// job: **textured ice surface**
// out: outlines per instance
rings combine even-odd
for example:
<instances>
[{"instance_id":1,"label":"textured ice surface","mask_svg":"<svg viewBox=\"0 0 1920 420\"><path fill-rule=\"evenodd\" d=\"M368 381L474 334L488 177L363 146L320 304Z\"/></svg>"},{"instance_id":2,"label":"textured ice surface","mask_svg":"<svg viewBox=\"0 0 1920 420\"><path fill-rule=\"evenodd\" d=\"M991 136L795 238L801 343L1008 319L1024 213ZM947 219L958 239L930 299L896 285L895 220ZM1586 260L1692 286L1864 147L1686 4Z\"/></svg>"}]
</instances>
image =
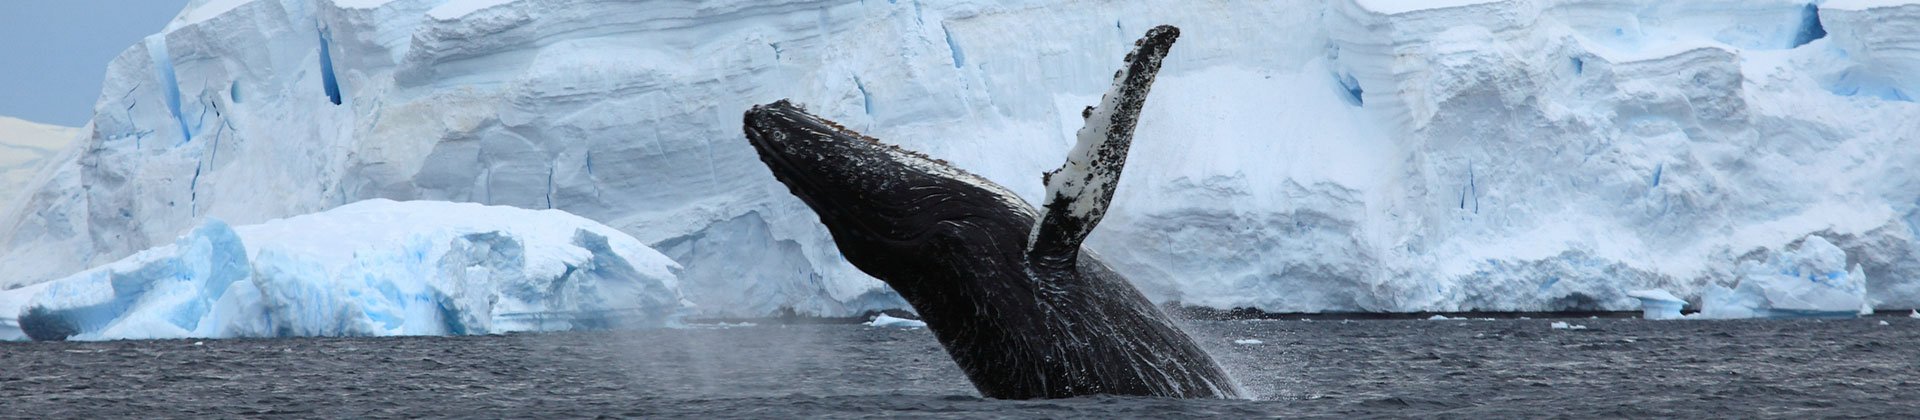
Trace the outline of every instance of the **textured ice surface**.
<instances>
[{"instance_id":1,"label":"textured ice surface","mask_svg":"<svg viewBox=\"0 0 1920 420\"><path fill-rule=\"evenodd\" d=\"M61 158L60 154L80 137L83 129L40 124L0 115L0 213L5 213L14 200L41 170L51 162Z\"/></svg>"},{"instance_id":2,"label":"textured ice surface","mask_svg":"<svg viewBox=\"0 0 1920 420\"><path fill-rule=\"evenodd\" d=\"M1872 313L1867 304L1866 280L1857 265L1847 271L1847 255L1840 249L1819 236L1809 236L1796 247L1758 261L1742 262L1740 282L1733 288L1712 286L1705 292L1699 316L1709 318L1756 318L1849 317Z\"/></svg>"},{"instance_id":3,"label":"textured ice surface","mask_svg":"<svg viewBox=\"0 0 1920 420\"><path fill-rule=\"evenodd\" d=\"M214 218L174 242L58 280L0 293L0 339L29 335L37 339L139 339L143 338L467 334L656 326L668 323L682 307L671 260L615 229L563 212L460 203L374 199L323 212L234 228Z\"/></svg>"},{"instance_id":4,"label":"textured ice surface","mask_svg":"<svg viewBox=\"0 0 1920 420\"><path fill-rule=\"evenodd\" d=\"M358 0L209 0L112 62L83 152L60 163L0 225L0 288L48 281L168 243L213 216L241 226L372 198L451 200L568 211L613 226L684 261L687 295L706 316L760 316L782 311L846 316L903 302L844 261L813 214L772 178L740 134L740 113L751 105L789 97L855 129L953 163L1037 202L1042 171L1060 166L1081 124L1080 111L1098 100L1130 42L1154 24L1182 27L1181 47L1168 57L1144 113L1112 209L1087 244L1157 300L1282 311L1632 310L1627 291L1662 288L1690 301L1743 279L1742 262L1815 235L1841 249L1867 275L1866 300L1890 308L1920 307L1919 163L1920 5L1897 2L1747 0L1238 2L1154 0L1136 2L732 0L689 2Z\"/></svg>"}]
</instances>

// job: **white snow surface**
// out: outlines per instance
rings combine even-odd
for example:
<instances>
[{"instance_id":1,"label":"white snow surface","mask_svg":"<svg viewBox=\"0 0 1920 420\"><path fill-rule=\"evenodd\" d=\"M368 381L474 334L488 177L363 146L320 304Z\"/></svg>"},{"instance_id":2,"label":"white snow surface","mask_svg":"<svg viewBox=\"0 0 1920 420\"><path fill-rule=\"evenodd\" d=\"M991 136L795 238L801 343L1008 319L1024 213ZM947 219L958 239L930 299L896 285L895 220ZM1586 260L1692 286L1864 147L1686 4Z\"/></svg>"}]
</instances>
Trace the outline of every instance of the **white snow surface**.
<instances>
[{"instance_id":1,"label":"white snow surface","mask_svg":"<svg viewBox=\"0 0 1920 420\"><path fill-rule=\"evenodd\" d=\"M80 136L83 129L43 124L0 115L0 212L5 212L7 207L16 202L14 198L20 195L23 189L32 183L34 177L53 162L61 160L60 154L66 151Z\"/></svg>"},{"instance_id":2,"label":"white snow surface","mask_svg":"<svg viewBox=\"0 0 1920 420\"><path fill-rule=\"evenodd\" d=\"M683 308L671 260L613 228L556 210L533 210L465 203L371 199L317 213L233 228L214 218L174 242L52 282L0 292L0 339L23 339L22 323L38 312L41 325L57 325L79 340L209 337L475 334L668 325Z\"/></svg>"},{"instance_id":3,"label":"white snow surface","mask_svg":"<svg viewBox=\"0 0 1920 420\"><path fill-rule=\"evenodd\" d=\"M1885 8L1920 5L1920 1L1912 0L1831 0L1822 4L1822 8L1849 10L1868 10L1878 8Z\"/></svg>"},{"instance_id":4,"label":"white snow surface","mask_svg":"<svg viewBox=\"0 0 1920 420\"><path fill-rule=\"evenodd\" d=\"M864 324L872 327L889 328L925 328L927 325L924 321L895 317L884 314L880 314L874 319Z\"/></svg>"},{"instance_id":5,"label":"white snow surface","mask_svg":"<svg viewBox=\"0 0 1920 420\"><path fill-rule=\"evenodd\" d=\"M1920 7L1901 2L1700 0L1520 1L985 1L720 0L693 2L358 0L216 0L196 2L175 24L113 60L85 146L43 176L0 222L0 288L43 283L168 242L211 218L247 225L373 198L447 200L568 211L623 230L683 264L682 290L701 316L761 316L782 311L840 316L905 305L896 295L844 262L815 216L772 177L740 133L740 114L750 106L788 97L866 134L946 160L1038 202L1041 172L1061 165L1080 127L1079 111L1099 99L1133 40L1158 23L1183 28L1147 103L1113 207L1086 244L1158 301L1283 311L1631 310L1631 290L1663 289L1689 300L1745 279L1743 264L1815 235L1837 247L1866 275L1865 300L1887 308L1920 307L1920 171L1920 103Z\"/></svg>"},{"instance_id":6,"label":"white snow surface","mask_svg":"<svg viewBox=\"0 0 1920 420\"><path fill-rule=\"evenodd\" d=\"M1626 293L1630 297L1647 301L1675 302L1684 303L1684 300L1664 290L1654 289L1638 290Z\"/></svg>"}]
</instances>

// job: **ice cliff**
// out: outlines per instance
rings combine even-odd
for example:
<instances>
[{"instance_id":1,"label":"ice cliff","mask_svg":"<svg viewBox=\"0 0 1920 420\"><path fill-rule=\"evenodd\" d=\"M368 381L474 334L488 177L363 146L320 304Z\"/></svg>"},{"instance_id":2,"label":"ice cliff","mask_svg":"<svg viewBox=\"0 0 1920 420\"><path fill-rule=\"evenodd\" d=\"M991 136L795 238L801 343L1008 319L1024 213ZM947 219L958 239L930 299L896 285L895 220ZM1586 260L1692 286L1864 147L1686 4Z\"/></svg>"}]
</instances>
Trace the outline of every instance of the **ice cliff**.
<instances>
[{"instance_id":1,"label":"ice cliff","mask_svg":"<svg viewBox=\"0 0 1920 420\"><path fill-rule=\"evenodd\" d=\"M328 211L233 228L213 218L173 242L62 279L0 292L0 338L72 339L473 334L668 325L683 308L672 261L617 230L564 212L459 203L373 199L349 204Z\"/></svg>"},{"instance_id":2,"label":"ice cliff","mask_svg":"<svg viewBox=\"0 0 1920 420\"><path fill-rule=\"evenodd\" d=\"M1804 241L1763 261L1746 261L1741 264L1739 283L1733 287L1709 286L1703 295L1700 318L1741 318L1770 317L1774 318L1823 317L1849 318L1872 313L1867 300L1866 279L1858 266L1848 269L1846 255L1838 248L1821 237L1811 236Z\"/></svg>"},{"instance_id":3,"label":"ice cliff","mask_svg":"<svg viewBox=\"0 0 1920 420\"><path fill-rule=\"evenodd\" d=\"M774 181L742 137L739 117L749 105L789 97L865 133L953 162L1037 201L1041 173L1063 161L1083 107L1096 101L1131 40L1153 24L1177 24L1185 33L1149 99L1113 210L1088 244L1157 299L1217 307L1251 306L1271 311L1631 310L1628 291L1659 288L1696 301L1708 287L1737 285L1743 266L1813 235L1827 240L1864 271L1867 300L1884 307L1920 307L1920 171L1920 103L1920 4L1910 1L1386 1L727 0L625 2L593 0L217 0L196 2L171 25L113 61L83 150L48 173L0 227L0 286L41 283L166 243L213 217L242 226L372 198L450 200L572 212L623 230L684 265L681 287L704 315L756 316L784 310L832 316L901 305L897 297L844 262L813 215Z\"/></svg>"}]
</instances>

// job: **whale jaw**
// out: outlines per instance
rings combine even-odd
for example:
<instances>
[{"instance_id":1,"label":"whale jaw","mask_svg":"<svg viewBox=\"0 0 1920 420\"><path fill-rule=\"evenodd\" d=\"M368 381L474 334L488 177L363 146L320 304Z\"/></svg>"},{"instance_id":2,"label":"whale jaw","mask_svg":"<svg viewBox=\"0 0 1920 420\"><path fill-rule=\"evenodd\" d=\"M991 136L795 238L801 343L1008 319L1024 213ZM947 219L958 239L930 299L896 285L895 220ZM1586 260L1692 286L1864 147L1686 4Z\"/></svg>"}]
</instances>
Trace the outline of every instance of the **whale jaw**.
<instances>
[{"instance_id":1,"label":"whale jaw","mask_svg":"<svg viewBox=\"0 0 1920 420\"><path fill-rule=\"evenodd\" d=\"M882 273L921 271L929 264L940 264L927 258L936 240L961 236L1005 236L1003 252L1023 252L1025 235L1037 217L1031 206L1001 186L924 155L881 142L814 115L786 100L751 107L744 115L744 132L762 159L780 182L816 212L849 262L884 281L891 277ZM915 287L888 282L903 294Z\"/></svg>"}]
</instances>

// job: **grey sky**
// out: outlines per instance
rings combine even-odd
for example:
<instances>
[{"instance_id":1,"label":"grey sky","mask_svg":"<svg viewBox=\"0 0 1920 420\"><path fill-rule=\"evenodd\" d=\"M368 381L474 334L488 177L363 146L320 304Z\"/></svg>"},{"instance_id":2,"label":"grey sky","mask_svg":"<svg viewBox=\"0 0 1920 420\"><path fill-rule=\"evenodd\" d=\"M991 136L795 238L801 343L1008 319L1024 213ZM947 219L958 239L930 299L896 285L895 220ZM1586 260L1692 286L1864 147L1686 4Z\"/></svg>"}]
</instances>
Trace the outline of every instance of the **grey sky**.
<instances>
[{"instance_id":1,"label":"grey sky","mask_svg":"<svg viewBox=\"0 0 1920 420\"><path fill-rule=\"evenodd\" d=\"M0 114L45 123L72 126L83 125L90 118L108 63L127 47L160 30L186 4L188 0L0 0Z\"/></svg>"}]
</instances>

